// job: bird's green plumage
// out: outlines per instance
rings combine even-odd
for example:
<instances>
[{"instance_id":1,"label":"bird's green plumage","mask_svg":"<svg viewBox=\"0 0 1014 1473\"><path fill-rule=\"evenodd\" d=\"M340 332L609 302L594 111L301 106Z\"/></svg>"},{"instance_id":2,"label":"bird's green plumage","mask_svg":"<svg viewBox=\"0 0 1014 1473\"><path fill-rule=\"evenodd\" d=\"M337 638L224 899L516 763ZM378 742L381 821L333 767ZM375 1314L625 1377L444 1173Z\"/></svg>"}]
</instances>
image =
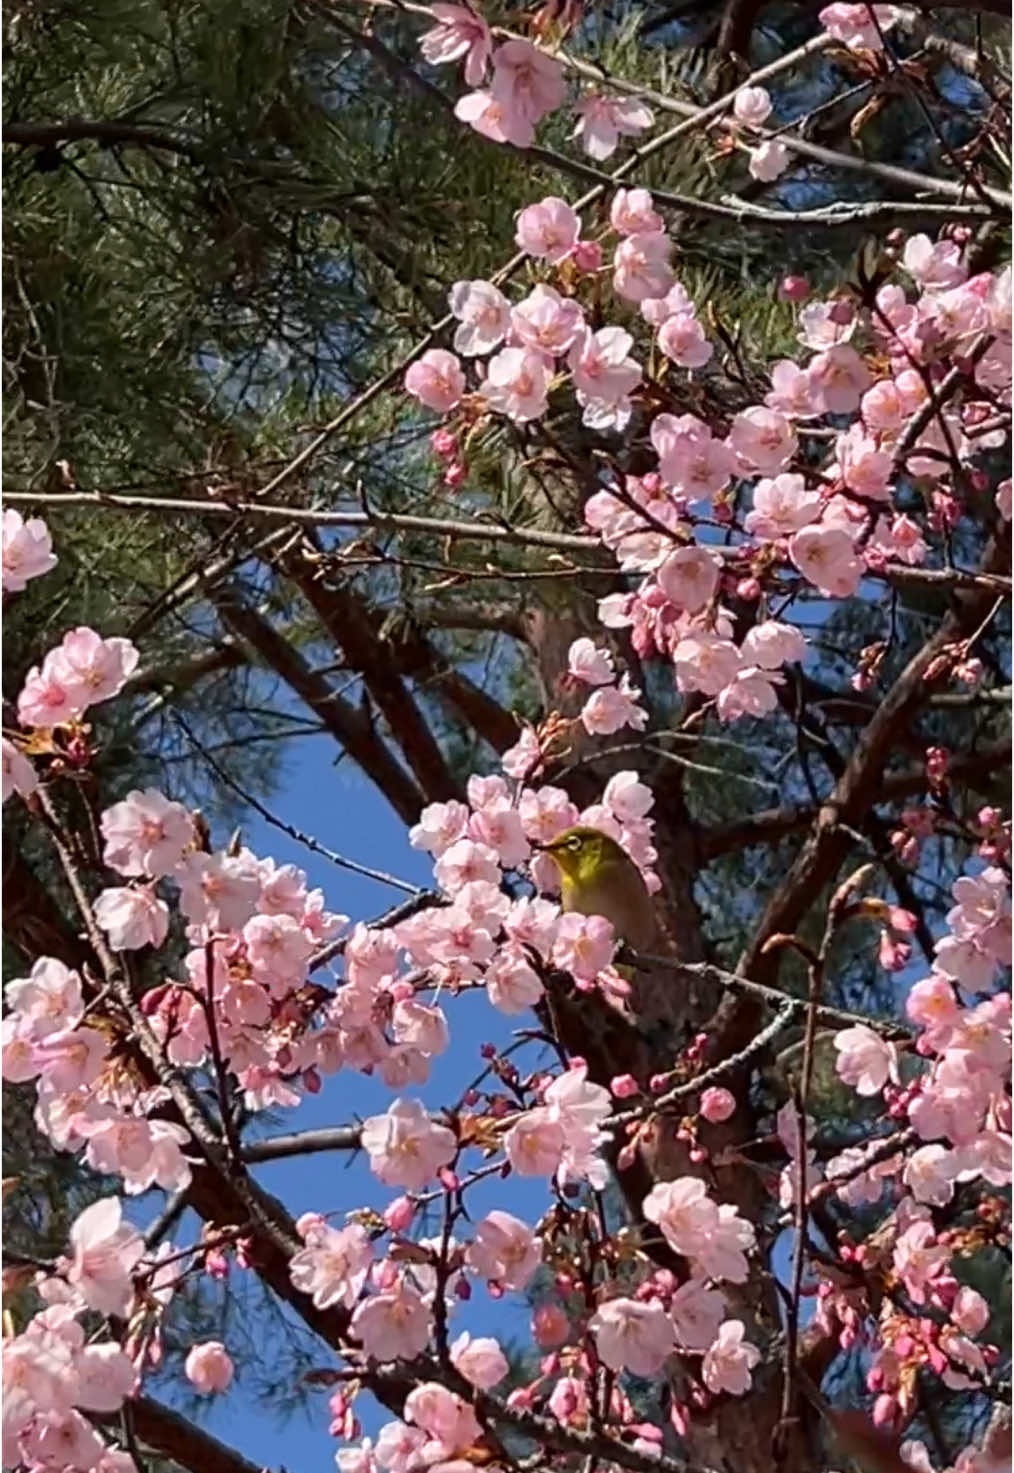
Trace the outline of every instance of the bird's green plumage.
<instances>
[{"instance_id":1,"label":"bird's green plumage","mask_svg":"<svg viewBox=\"0 0 1014 1473\"><path fill-rule=\"evenodd\" d=\"M542 848L553 857L560 873L562 909L566 912L603 916L611 922L617 935L636 950L650 951L658 932L652 900L639 869L619 843L599 829L581 825L566 830Z\"/></svg>"}]
</instances>

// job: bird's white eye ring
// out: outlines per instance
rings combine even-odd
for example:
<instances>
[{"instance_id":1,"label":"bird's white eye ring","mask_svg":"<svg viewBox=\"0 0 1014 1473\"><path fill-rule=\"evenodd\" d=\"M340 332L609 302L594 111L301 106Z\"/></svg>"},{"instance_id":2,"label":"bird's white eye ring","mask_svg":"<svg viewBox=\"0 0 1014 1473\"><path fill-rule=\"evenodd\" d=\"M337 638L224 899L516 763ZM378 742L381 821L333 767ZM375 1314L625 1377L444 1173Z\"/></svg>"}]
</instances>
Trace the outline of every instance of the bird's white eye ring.
<instances>
[{"instance_id":1,"label":"bird's white eye ring","mask_svg":"<svg viewBox=\"0 0 1014 1473\"><path fill-rule=\"evenodd\" d=\"M573 852L579 851L582 846L582 841L579 835L575 835L566 841L566 848Z\"/></svg>"}]
</instances>

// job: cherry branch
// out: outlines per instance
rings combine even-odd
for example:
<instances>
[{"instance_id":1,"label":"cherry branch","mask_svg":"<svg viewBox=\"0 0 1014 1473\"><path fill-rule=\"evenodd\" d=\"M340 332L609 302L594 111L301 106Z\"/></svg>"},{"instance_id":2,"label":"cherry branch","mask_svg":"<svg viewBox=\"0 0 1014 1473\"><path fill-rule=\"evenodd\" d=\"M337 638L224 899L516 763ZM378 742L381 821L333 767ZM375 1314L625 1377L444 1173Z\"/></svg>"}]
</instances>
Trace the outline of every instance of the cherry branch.
<instances>
[{"instance_id":1,"label":"cherry branch","mask_svg":"<svg viewBox=\"0 0 1014 1473\"><path fill-rule=\"evenodd\" d=\"M41 493L18 491L4 493L5 502L12 505L47 506L83 506L116 512L148 511L171 516L187 514L197 517L231 517L242 513L269 522L283 522L293 527L372 529L382 532L428 534L453 541L477 541L544 549L549 551L590 553L602 549L600 540L588 534L559 532L502 523L386 512L378 509L351 511L331 511L243 501L224 501L80 492ZM997 572L949 568L937 569L890 565L883 570L868 570L863 576L901 588L926 586L946 591L961 590L1011 594L1012 578ZM748 546L708 547L712 555L731 562L754 550ZM248 548L239 561L252 555Z\"/></svg>"},{"instance_id":2,"label":"cherry branch","mask_svg":"<svg viewBox=\"0 0 1014 1473\"><path fill-rule=\"evenodd\" d=\"M125 1403L124 1413L137 1440L147 1448L193 1473L269 1473L263 1463L254 1463L168 1406L148 1396L140 1396ZM112 1432L120 1425L121 1413L91 1416L93 1421Z\"/></svg>"},{"instance_id":3,"label":"cherry branch","mask_svg":"<svg viewBox=\"0 0 1014 1473\"><path fill-rule=\"evenodd\" d=\"M812 806L786 805L781 807L758 811L742 820L701 830L698 836L699 849L705 863L735 850L758 844L774 843L789 835L809 828L819 816L819 809ZM1005 741L985 745L977 752L955 755L949 764L948 775L951 780L967 782L973 787L977 778L994 780L998 772L1010 764L1010 744ZM925 764L916 764L900 771L884 774L875 797L878 803L889 803L918 794L927 788ZM994 692L982 692L982 696L992 696ZM946 698L932 698L932 704ZM998 698L1009 700L1009 693Z\"/></svg>"},{"instance_id":4,"label":"cherry branch","mask_svg":"<svg viewBox=\"0 0 1014 1473\"><path fill-rule=\"evenodd\" d=\"M861 154L846 154L814 143L787 131L758 127L752 130L761 139L775 139L800 157L835 168L860 173L911 191L946 196L961 205L967 195L967 184L864 158ZM699 107L627 79L577 58L562 48L554 49L498 26L492 32L500 40L527 40L570 72L601 84L610 90L651 103L660 110L685 118L691 132L729 112L735 93L729 93L706 107ZM793 65L832 45L834 39L825 31L789 54ZM751 73L737 88L760 85L782 71L790 58L783 57L776 63ZM410 11L437 20L429 6L405 3L401 0L369 0L373 8L392 8ZM1011 195L992 188L985 192L998 211L1009 213L1012 203ZM570 166L573 162L547 150L521 150L557 167ZM758 215L769 223L792 218L777 211L760 211ZM706 202L692 200L677 207L701 214L700 206ZM663 192L652 189L654 198L667 203ZM820 212L803 212L804 218Z\"/></svg>"}]
</instances>

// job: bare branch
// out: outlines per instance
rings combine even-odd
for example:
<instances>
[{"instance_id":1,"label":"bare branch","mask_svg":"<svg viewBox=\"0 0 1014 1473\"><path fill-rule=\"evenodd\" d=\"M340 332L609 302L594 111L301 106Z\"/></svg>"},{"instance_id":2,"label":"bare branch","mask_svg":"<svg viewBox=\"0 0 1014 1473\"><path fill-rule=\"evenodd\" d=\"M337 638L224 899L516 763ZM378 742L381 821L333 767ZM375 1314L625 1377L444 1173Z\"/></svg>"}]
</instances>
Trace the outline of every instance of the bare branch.
<instances>
[{"instance_id":1,"label":"bare branch","mask_svg":"<svg viewBox=\"0 0 1014 1473\"><path fill-rule=\"evenodd\" d=\"M128 1418L137 1441L144 1447L194 1473L269 1473L263 1463L254 1463L174 1410L150 1397L140 1396L125 1403L124 1415ZM120 1413L104 1415L93 1415L92 1420L112 1431L120 1424Z\"/></svg>"},{"instance_id":2,"label":"bare branch","mask_svg":"<svg viewBox=\"0 0 1014 1473\"><path fill-rule=\"evenodd\" d=\"M326 679L314 673L303 658L276 629L233 590L218 593L214 601L224 621L267 665L275 671L318 717L328 730L378 787L404 821L411 824L417 820L425 801L422 794L376 732L368 717L340 696Z\"/></svg>"}]
</instances>

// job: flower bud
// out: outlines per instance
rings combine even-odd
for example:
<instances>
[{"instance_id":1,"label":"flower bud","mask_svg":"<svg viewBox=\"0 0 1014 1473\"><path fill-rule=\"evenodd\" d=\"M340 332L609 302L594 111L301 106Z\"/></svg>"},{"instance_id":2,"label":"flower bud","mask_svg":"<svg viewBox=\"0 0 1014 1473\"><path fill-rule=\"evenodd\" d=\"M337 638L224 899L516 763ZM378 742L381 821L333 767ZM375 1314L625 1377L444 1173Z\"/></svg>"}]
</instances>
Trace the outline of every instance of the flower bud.
<instances>
[{"instance_id":1,"label":"flower bud","mask_svg":"<svg viewBox=\"0 0 1014 1473\"><path fill-rule=\"evenodd\" d=\"M579 240L572 249L571 258L579 272L590 274L597 271L602 267L603 255L601 246L596 242Z\"/></svg>"},{"instance_id":2,"label":"flower bud","mask_svg":"<svg viewBox=\"0 0 1014 1473\"><path fill-rule=\"evenodd\" d=\"M618 1099L630 1098L641 1091L635 1078L629 1074L614 1076L610 1082L610 1090L613 1096Z\"/></svg>"},{"instance_id":3,"label":"flower bud","mask_svg":"<svg viewBox=\"0 0 1014 1473\"><path fill-rule=\"evenodd\" d=\"M806 278L799 275L786 275L779 284L779 295L782 299L797 303L805 301L810 293L810 287Z\"/></svg>"},{"instance_id":4,"label":"flower bud","mask_svg":"<svg viewBox=\"0 0 1014 1473\"><path fill-rule=\"evenodd\" d=\"M186 1358L184 1368L187 1378L200 1394L209 1395L225 1391L233 1379L234 1369L232 1361L222 1344L216 1340L193 1346Z\"/></svg>"},{"instance_id":5,"label":"flower bud","mask_svg":"<svg viewBox=\"0 0 1014 1473\"><path fill-rule=\"evenodd\" d=\"M415 1216L415 1205L408 1196L403 1195L390 1202L382 1214L384 1222L390 1231L400 1233L406 1231Z\"/></svg>"},{"instance_id":6,"label":"flower bud","mask_svg":"<svg viewBox=\"0 0 1014 1473\"><path fill-rule=\"evenodd\" d=\"M700 1105L700 1113L709 1123L716 1124L729 1119L736 1109L736 1100L730 1091L724 1088L707 1088L701 1096Z\"/></svg>"},{"instance_id":7,"label":"flower bud","mask_svg":"<svg viewBox=\"0 0 1014 1473\"><path fill-rule=\"evenodd\" d=\"M463 484L467 474L466 467L460 462L454 462L447 467L443 479L443 484L451 489L457 489Z\"/></svg>"}]
</instances>

